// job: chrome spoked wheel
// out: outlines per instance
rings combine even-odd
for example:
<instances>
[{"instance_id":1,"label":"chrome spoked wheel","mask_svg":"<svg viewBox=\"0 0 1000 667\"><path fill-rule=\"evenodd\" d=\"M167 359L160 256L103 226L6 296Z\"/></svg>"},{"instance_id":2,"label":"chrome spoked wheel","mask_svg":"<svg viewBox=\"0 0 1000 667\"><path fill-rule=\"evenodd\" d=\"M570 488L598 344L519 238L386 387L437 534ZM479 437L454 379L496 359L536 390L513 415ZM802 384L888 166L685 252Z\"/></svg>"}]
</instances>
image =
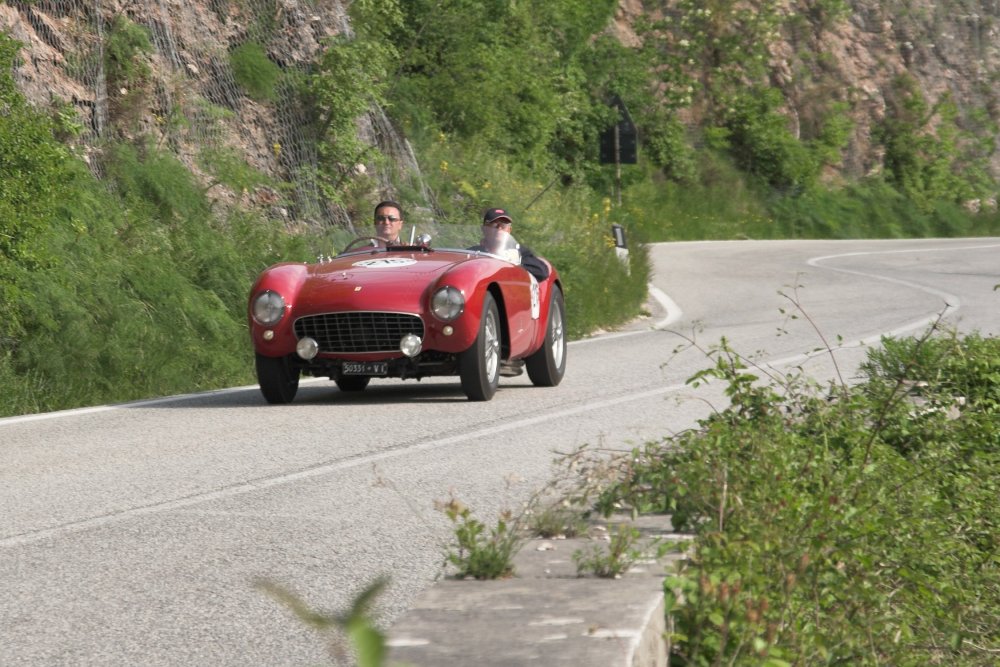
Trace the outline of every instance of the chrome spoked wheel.
<instances>
[{"instance_id":1,"label":"chrome spoked wheel","mask_svg":"<svg viewBox=\"0 0 1000 667\"><path fill-rule=\"evenodd\" d=\"M495 393L499 382L499 370L501 351L501 332L498 308L492 295L487 293L484 302L478 335L473 344L459 355L459 372L463 390L469 399L475 401L490 400Z\"/></svg>"},{"instance_id":2,"label":"chrome spoked wheel","mask_svg":"<svg viewBox=\"0 0 1000 667\"><path fill-rule=\"evenodd\" d=\"M563 368L566 349L566 343L562 307L557 308L553 308L550 312L551 342L550 343L552 359L556 367Z\"/></svg>"},{"instance_id":3,"label":"chrome spoked wheel","mask_svg":"<svg viewBox=\"0 0 1000 667\"><path fill-rule=\"evenodd\" d=\"M567 345L565 327L565 309L564 300L561 292L557 286L553 286L549 310L545 341L541 348L526 359L526 366L530 380L537 386L557 386L565 374Z\"/></svg>"},{"instance_id":4,"label":"chrome spoked wheel","mask_svg":"<svg viewBox=\"0 0 1000 667\"><path fill-rule=\"evenodd\" d=\"M486 314L482 334L484 337L484 363L486 378L491 383L497 379L499 370L500 356L500 340L498 320L497 314L495 310L491 310Z\"/></svg>"}]
</instances>

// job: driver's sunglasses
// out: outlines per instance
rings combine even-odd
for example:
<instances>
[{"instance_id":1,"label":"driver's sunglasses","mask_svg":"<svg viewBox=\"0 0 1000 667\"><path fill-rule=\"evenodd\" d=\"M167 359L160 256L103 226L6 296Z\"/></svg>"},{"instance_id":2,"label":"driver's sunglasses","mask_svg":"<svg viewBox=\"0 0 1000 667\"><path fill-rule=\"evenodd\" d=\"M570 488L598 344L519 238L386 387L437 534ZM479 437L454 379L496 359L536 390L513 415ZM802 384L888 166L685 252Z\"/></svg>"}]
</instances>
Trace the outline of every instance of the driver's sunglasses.
<instances>
[{"instance_id":1,"label":"driver's sunglasses","mask_svg":"<svg viewBox=\"0 0 1000 667\"><path fill-rule=\"evenodd\" d=\"M384 215L375 215L375 222L387 222L394 223L402 219L398 217Z\"/></svg>"},{"instance_id":2,"label":"driver's sunglasses","mask_svg":"<svg viewBox=\"0 0 1000 667\"><path fill-rule=\"evenodd\" d=\"M498 220L484 224L487 226L497 229L501 229L508 228L512 225L510 222L502 220Z\"/></svg>"}]
</instances>

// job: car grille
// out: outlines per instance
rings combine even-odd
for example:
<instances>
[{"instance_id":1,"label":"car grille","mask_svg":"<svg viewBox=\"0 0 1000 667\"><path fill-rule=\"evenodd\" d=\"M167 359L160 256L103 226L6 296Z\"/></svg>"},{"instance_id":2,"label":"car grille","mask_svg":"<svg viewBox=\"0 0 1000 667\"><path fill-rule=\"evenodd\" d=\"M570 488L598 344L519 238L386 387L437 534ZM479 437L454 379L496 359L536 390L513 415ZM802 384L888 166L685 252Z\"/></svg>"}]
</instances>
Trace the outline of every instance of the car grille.
<instances>
[{"instance_id":1,"label":"car grille","mask_svg":"<svg viewBox=\"0 0 1000 667\"><path fill-rule=\"evenodd\" d=\"M317 341L320 353L352 353L393 352L398 351L401 338L409 332L423 339L423 321L417 316L411 314L384 312L342 312L303 317L295 321L294 327L297 338L310 337Z\"/></svg>"}]
</instances>

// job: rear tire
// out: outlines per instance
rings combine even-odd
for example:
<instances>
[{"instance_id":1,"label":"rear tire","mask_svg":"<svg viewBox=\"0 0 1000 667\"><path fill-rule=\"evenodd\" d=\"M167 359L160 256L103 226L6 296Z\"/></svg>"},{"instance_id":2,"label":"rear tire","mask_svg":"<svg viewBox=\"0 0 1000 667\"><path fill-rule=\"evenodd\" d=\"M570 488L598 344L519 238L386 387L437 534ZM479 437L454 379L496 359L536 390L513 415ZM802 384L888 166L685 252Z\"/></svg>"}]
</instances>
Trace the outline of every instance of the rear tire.
<instances>
[{"instance_id":1,"label":"rear tire","mask_svg":"<svg viewBox=\"0 0 1000 667\"><path fill-rule=\"evenodd\" d=\"M483 309L478 336L470 347L459 355L459 367L462 389L471 401L486 401L492 398L498 386L499 378L501 336L498 310L492 294L487 293L484 299Z\"/></svg>"},{"instance_id":2,"label":"rear tire","mask_svg":"<svg viewBox=\"0 0 1000 667\"><path fill-rule=\"evenodd\" d=\"M256 353L256 369L260 390L266 401L271 404L286 404L291 402L296 395L299 383L300 372L297 367L293 366L289 357L268 357Z\"/></svg>"},{"instance_id":3,"label":"rear tire","mask_svg":"<svg viewBox=\"0 0 1000 667\"><path fill-rule=\"evenodd\" d=\"M334 381L341 392L359 392L364 390L368 385L371 378L368 376L342 376Z\"/></svg>"},{"instance_id":4,"label":"rear tire","mask_svg":"<svg viewBox=\"0 0 1000 667\"><path fill-rule=\"evenodd\" d=\"M567 345L565 330L565 310L564 301L561 290L553 284L545 339L542 347L526 359L526 366L529 378L535 386L557 386L565 374Z\"/></svg>"}]
</instances>

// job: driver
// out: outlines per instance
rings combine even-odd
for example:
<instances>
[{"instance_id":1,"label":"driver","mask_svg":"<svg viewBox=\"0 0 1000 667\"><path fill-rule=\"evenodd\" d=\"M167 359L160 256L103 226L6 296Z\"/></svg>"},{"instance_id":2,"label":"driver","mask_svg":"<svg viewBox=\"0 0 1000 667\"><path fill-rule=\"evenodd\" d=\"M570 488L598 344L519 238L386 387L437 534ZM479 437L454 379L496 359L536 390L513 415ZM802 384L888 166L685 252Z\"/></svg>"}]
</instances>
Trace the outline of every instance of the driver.
<instances>
[{"instance_id":1,"label":"driver","mask_svg":"<svg viewBox=\"0 0 1000 667\"><path fill-rule=\"evenodd\" d=\"M485 211L482 228L482 238L479 245L470 249L483 251L507 257L510 252L509 260L520 265L539 281L545 280L549 275L549 269L546 263L539 258L528 248L515 242L511 235L512 219L507 211L501 208L492 208Z\"/></svg>"},{"instance_id":2,"label":"driver","mask_svg":"<svg viewBox=\"0 0 1000 667\"><path fill-rule=\"evenodd\" d=\"M404 222L400 205L393 200L385 200L378 203L375 208L374 214L375 236L388 245L401 245L399 235Z\"/></svg>"}]
</instances>

